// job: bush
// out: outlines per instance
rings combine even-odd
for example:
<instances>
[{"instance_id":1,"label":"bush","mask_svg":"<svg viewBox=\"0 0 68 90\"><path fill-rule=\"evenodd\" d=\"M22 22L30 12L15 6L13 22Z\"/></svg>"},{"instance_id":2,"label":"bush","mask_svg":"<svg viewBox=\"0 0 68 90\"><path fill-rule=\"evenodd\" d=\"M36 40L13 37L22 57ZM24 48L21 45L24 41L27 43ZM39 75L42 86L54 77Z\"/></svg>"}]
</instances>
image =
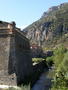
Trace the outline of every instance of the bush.
<instances>
[{"instance_id":1,"label":"bush","mask_svg":"<svg viewBox=\"0 0 68 90\"><path fill-rule=\"evenodd\" d=\"M54 53L54 57L53 58L55 65L55 74L53 82L52 89L50 90L68 90L67 87L68 89L68 53L66 49L62 46L57 49L56 50Z\"/></svg>"},{"instance_id":2,"label":"bush","mask_svg":"<svg viewBox=\"0 0 68 90\"><path fill-rule=\"evenodd\" d=\"M32 61L37 63L42 61L46 59L40 58L32 58Z\"/></svg>"},{"instance_id":3,"label":"bush","mask_svg":"<svg viewBox=\"0 0 68 90\"><path fill-rule=\"evenodd\" d=\"M46 60L48 67L52 66L53 62L53 56L49 57L47 57Z\"/></svg>"}]
</instances>

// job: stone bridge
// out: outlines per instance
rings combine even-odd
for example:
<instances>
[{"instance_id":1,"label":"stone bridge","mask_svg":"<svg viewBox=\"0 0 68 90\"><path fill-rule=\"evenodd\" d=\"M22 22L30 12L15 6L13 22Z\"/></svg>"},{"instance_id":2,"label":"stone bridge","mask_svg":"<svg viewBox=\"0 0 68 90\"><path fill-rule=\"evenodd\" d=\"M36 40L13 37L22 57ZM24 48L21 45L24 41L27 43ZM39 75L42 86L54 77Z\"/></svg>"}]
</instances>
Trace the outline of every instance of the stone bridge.
<instances>
[{"instance_id":1,"label":"stone bridge","mask_svg":"<svg viewBox=\"0 0 68 90\"><path fill-rule=\"evenodd\" d=\"M10 23L6 22L0 21L0 85L10 85L14 86L12 85L17 85L27 82L27 81L30 76L32 72L32 65L31 54L29 41L24 35L19 28L16 27L15 22Z\"/></svg>"}]
</instances>

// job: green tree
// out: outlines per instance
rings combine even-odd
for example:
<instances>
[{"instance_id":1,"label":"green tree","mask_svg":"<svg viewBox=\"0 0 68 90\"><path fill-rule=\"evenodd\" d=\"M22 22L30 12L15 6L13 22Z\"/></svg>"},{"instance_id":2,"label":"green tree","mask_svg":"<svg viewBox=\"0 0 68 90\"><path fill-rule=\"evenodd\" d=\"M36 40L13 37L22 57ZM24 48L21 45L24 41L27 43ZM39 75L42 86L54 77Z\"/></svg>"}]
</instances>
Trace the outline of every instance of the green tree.
<instances>
[{"instance_id":1,"label":"green tree","mask_svg":"<svg viewBox=\"0 0 68 90\"><path fill-rule=\"evenodd\" d=\"M51 90L68 90L68 51L62 46L58 48L57 48L54 53L54 57L53 60L54 58L55 68L55 74L53 82L53 86ZM67 52L66 53L66 51L67 51Z\"/></svg>"}]
</instances>

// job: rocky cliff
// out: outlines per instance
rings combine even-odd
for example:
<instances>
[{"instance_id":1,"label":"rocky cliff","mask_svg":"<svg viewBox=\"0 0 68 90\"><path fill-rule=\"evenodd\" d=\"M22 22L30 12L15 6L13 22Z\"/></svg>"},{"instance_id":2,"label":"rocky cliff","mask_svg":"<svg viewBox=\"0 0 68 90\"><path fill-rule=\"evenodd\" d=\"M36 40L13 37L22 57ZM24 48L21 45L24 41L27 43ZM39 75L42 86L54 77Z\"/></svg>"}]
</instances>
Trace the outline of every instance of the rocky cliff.
<instances>
[{"instance_id":1,"label":"rocky cliff","mask_svg":"<svg viewBox=\"0 0 68 90\"><path fill-rule=\"evenodd\" d=\"M35 43L39 45L41 45L45 47L49 47L47 48L52 47L53 47L61 43L62 43L67 47L68 42L67 44L68 38L68 3L63 3L63 4L56 6L54 6L50 8L49 9L48 11L43 13L43 14L39 20L33 23L24 29L23 32L25 33L26 37L30 39L31 44Z\"/></svg>"}]
</instances>

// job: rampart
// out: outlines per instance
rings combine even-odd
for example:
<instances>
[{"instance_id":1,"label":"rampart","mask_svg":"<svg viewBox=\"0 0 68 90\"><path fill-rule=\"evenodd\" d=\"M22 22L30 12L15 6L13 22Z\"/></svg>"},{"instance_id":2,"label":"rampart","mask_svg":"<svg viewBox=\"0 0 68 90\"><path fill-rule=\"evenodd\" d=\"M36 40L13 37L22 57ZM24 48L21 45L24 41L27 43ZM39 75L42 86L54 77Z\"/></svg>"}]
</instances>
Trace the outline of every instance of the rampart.
<instances>
[{"instance_id":1,"label":"rampart","mask_svg":"<svg viewBox=\"0 0 68 90\"><path fill-rule=\"evenodd\" d=\"M3 84L6 85L15 85L19 84L18 85L23 83L27 82L27 81L30 76L32 72L32 65L31 54L29 41L20 30L18 27L17 29L14 22L10 23L5 22L1 21L0 22L0 84L3 85Z\"/></svg>"}]
</instances>

